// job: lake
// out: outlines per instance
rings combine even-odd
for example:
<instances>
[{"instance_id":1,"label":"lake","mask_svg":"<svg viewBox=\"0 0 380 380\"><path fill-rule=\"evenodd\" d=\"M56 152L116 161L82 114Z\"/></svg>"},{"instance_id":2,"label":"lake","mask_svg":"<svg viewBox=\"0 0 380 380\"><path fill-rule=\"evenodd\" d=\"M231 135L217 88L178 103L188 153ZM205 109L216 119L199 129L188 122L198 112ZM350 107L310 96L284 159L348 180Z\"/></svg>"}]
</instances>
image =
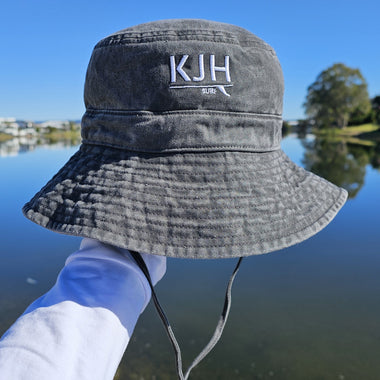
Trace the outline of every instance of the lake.
<instances>
[{"instance_id":1,"label":"lake","mask_svg":"<svg viewBox=\"0 0 380 380\"><path fill-rule=\"evenodd\" d=\"M192 373L191 379L230 379L330 380L378 380L380 371L380 246L380 144L360 144L339 140L323 140L310 135L299 138L293 134L283 139L283 150L297 163L349 190L350 198L333 222L317 235L302 243L290 248L268 254L244 259L238 276L234 284L231 314L222 338L214 350ZM80 239L51 232L32 223L22 215L21 208L51 177L78 148L68 141L47 146L39 145L34 141L14 139L0 144L0 189L1 203L0 226L1 235L0 256L0 335L4 332L32 301L48 290L53 285L66 257L78 247ZM167 274L155 289L170 319L183 351L184 366L188 365L208 340L214 329L223 304L225 287L236 261L231 259L211 261L197 260L169 259ZM140 319L115 379L175 379L173 349L151 303Z\"/></svg>"}]
</instances>

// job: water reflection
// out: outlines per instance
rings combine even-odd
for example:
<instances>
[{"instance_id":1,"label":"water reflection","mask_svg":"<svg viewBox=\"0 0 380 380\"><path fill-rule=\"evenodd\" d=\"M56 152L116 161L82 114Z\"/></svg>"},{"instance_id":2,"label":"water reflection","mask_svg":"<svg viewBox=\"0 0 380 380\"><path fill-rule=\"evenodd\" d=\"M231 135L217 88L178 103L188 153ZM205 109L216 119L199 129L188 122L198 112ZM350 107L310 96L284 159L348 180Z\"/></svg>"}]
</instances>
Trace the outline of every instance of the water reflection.
<instances>
[{"instance_id":1,"label":"water reflection","mask_svg":"<svg viewBox=\"0 0 380 380\"><path fill-rule=\"evenodd\" d=\"M355 198L363 186L366 172L366 166L369 164L377 170L380 166L380 143L370 142L363 142L353 143L343 139L320 137L316 137L312 139L302 139L302 144L305 149L304 157L302 162L305 168L341 187L345 188L349 194L349 198Z\"/></svg>"},{"instance_id":2,"label":"water reflection","mask_svg":"<svg viewBox=\"0 0 380 380\"><path fill-rule=\"evenodd\" d=\"M5 141L0 141L0 157L11 156L15 156L21 153L29 152L34 150L38 147L43 148L65 148L74 146L80 144L80 135L70 138L66 139L56 138L54 136L49 138L43 137L15 137Z\"/></svg>"},{"instance_id":3,"label":"water reflection","mask_svg":"<svg viewBox=\"0 0 380 380\"><path fill-rule=\"evenodd\" d=\"M380 213L380 145L364 146L346 141L325 141L306 134L302 142L293 135L285 138L282 145L286 155L299 164L306 163L329 177L329 164L336 172L329 178L351 187L356 194L355 202L347 202L333 222L316 236L302 243L279 252L246 258L234 285L232 310L222 341L211 355L195 369L191 379L251 379L310 380L362 379L370 380L379 378L380 329L379 325L380 263L378 226ZM29 304L52 286L69 253L77 249L80 239L55 233L42 228L24 218L20 210L23 204L32 197L77 149L51 149L70 146L71 142L66 140L44 145L31 139L16 139L0 145L5 152L19 155L11 159L0 159L0 196L2 200L0 220L1 241L0 250L0 335L10 326ZM170 318L184 353L185 367L206 343L215 326L223 300L226 282L235 263L229 260L191 260L169 259L167 273L164 280L158 284L157 292ZM172 349L154 309L151 303L140 319L115 379L175 379ZM17 154L33 150L33 154ZM338 173L341 167L346 173ZM363 167L367 172L363 178Z\"/></svg>"},{"instance_id":4,"label":"water reflection","mask_svg":"<svg viewBox=\"0 0 380 380\"><path fill-rule=\"evenodd\" d=\"M298 136L305 150L302 161L302 165L307 169L337 185L346 189L349 194L349 198L354 198L363 187L366 170L366 166L370 165L375 169L380 169L380 142L355 139L348 139L336 137L318 136L298 133ZM44 148L48 147L54 149L71 147L80 144L80 136L79 134L67 139L48 137L15 137L6 141L0 141L0 156L15 156L21 153L29 152L34 150L38 147Z\"/></svg>"}]
</instances>

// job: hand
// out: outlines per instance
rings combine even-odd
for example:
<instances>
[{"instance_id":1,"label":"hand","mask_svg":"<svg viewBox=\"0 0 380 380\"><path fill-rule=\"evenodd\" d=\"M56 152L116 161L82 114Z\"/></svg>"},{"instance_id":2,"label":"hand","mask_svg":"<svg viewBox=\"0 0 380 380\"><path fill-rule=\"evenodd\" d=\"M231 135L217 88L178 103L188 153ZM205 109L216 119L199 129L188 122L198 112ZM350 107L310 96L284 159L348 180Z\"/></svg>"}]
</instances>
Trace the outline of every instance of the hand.
<instances>
[{"instance_id":1,"label":"hand","mask_svg":"<svg viewBox=\"0 0 380 380\"><path fill-rule=\"evenodd\" d=\"M140 253L140 254L144 261L148 269L151 279L153 285L156 285L162 278L166 272L166 257L164 256L155 255L151 254Z\"/></svg>"},{"instance_id":2,"label":"hand","mask_svg":"<svg viewBox=\"0 0 380 380\"><path fill-rule=\"evenodd\" d=\"M75 258L86 256L90 253L91 257L96 257L108 260L121 261L125 264L133 268L143 282L149 287L144 274L138 266L128 250L126 249L103 243L97 240L88 238L84 238L81 243L80 250L70 257L67 262ZM148 269L153 285L156 285L162 278L166 272L166 257L162 256L144 253L140 253Z\"/></svg>"}]
</instances>

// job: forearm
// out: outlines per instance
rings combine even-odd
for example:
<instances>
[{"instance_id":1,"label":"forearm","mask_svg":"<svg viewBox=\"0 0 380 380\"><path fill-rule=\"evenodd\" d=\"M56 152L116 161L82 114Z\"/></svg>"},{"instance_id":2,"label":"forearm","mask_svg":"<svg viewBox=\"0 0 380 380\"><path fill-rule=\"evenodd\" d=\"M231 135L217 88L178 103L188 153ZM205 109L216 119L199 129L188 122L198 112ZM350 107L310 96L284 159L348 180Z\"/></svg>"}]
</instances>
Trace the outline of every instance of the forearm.
<instances>
[{"instance_id":1,"label":"forearm","mask_svg":"<svg viewBox=\"0 0 380 380\"><path fill-rule=\"evenodd\" d=\"M100 245L96 241L86 240L79 251L70 256L52 289L32 304L7 332L0 341L0 378L16 380L21 379L35 380L60 379L70 380L79 379L112 379L130 338L138 318L150 299L150 290L133 261L127 259L111 247Z\"/></svg>"}]
</instances>

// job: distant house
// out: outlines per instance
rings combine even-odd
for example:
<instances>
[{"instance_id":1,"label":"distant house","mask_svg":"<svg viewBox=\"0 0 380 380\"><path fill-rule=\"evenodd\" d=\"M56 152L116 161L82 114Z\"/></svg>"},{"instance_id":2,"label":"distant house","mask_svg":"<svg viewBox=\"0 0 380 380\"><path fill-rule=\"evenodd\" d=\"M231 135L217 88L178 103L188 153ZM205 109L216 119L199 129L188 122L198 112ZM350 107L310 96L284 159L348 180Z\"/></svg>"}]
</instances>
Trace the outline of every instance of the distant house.
<instances>
[{"instance_id":1,"label":"distant house","mask_svg":"<svg viewBox=\"0 0 380 380\"><path fill-rule=\"evenodd\" d=\"M0 117L0 125L2 125L4 123L12 123L16 121L16 118L10 117Z\"/></svg>"},{"instance_id":2,"label":"distant house","mask_svg":"<svg viewBox=\"0 0 380 380\"><path fill-rule=\"evenodd\" d=\"M0 118L0 132L8 134L15 137L20 137L34 135L37 133L33 127L33 123L29 121L17 120L13 118Z\"/></svg>"},{"instance_id":3,"label":"distant house","mask_svg":"<svg viewBox=\"0 0 380 380\"><path fill-rule=\"evenodd\" d=\"M17 136L22 137L29 136L33 136L37 135L37 133L35 129L31 127L29 127L25 128L19 129L19 135Z\"/></svg>"},{"instance_id":4,"label":"distant house","mask_svg":"<svg viewBox=\"0 0 380 380\"><path fill-rule=\"evenodd\" d=\"M17 125L18 124L20 129L24 129L33 128L33 123L32 121L20 120L16 120Z\"/></svg>"},{"instance_id":5,"label":"distant house","mask_svg":"<svg viewBox=\"0 0 380 380\"><path fill-rule=\"evenodd\" d=\"M48 120L50 121L45 121L37 124L37 126L41 128L42 129L50 127L62 130L66 130L69 129L70 125L69 121L65 120L64 121L60 120Z\"/></svg>"},{"instance_id":6,"label":"distant house","mask_svg":"<svg viewBox=\"0 0 380 380\"><path fill-rule=\"evenodd\" d=\"M294 127L298 126L299 122L298 120L288 120L287 122L290 126Z\"/></svg>"},{"instance_id":7,"label":"distant house","mask_svg":"<svg viewBox=\"0 0 380 380\"><path fill-rule=\"evenodd\" d=\"M1 126L0 131L7 134L14 136L18 136L19 134L19 126L17 122L4 122L6 123L2 123Z\"/></svg>"},{"instance_id":8,"label":"distant house","mask_svg":"<svg viewBox=\"0 0 380 380\"><path fill-rule=\"evenodd\" d=\"M79 130L80 124L76 122L65 120L51 120L40 122L35 122L24 120L16 120L16 118L10 117L0 117L0 132L8 134L15 137L31 137L35 136L39 134L43 134L51 132L55 130L64 131L75 130Z\"/></svg>"}]
</instances>

